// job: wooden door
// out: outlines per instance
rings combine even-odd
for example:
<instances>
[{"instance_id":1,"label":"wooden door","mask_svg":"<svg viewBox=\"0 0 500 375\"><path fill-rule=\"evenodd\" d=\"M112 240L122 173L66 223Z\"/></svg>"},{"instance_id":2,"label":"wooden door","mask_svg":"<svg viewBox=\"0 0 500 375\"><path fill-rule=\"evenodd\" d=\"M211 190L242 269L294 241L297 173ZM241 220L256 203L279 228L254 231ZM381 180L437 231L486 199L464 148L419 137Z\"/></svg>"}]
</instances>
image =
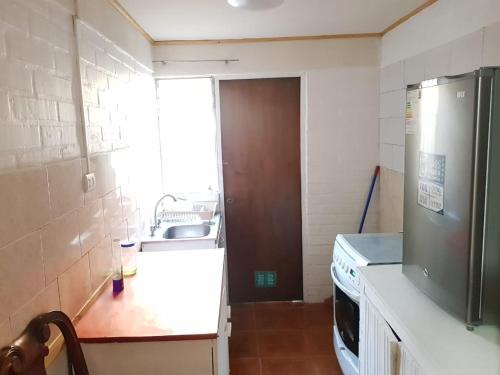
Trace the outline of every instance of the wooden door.
<instances>
[{"instance_id":1,"label":"wooden door","mask_svg":"<svg viewBox=\"0 0 500 375\"><path fill-rule=\"evenodd\" d=\"M302 264L300 141L300 78L279 78L279 79L220 80L221 132L228 260L229 294L231 304L237 302L299 300L303 299Z\"/></svg>"}]
</instances>

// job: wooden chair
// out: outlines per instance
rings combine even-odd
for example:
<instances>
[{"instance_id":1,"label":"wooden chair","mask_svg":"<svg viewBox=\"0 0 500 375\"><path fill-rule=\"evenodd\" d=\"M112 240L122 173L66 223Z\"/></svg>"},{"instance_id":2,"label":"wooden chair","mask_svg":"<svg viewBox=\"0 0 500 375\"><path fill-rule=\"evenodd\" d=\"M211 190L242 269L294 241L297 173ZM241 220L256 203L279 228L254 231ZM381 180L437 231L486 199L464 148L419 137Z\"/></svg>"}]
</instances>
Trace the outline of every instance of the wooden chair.
<instances>
[{"instance_id":1,"label":"wooden chair","mask_svg":"<svg viewBox=\"0 0 500 375\"><path fill-rule=\"evenodd\" d=\"M69 374L74 375L89 375L87 367L83 353L74 328L70 319L62 312L58 311L55 311L40 315L32 320L20 336L11 345L0 350L0 375L47 375L44 362L44 358L48 355L49 350L45 343L49 340L50 334L49 323L55 324L61 331L64 338L67 351Z\"/></svg>"}]
</instances>

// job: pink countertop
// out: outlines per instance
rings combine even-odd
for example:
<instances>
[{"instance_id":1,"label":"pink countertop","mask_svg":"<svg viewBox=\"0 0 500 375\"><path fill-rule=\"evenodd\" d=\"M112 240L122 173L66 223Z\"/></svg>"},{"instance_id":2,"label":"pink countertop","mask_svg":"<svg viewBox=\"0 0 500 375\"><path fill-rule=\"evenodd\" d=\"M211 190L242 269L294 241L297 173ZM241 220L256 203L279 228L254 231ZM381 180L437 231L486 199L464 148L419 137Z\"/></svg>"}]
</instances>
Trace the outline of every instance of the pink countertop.
<instances>
[{"instance_id":1,"label":"pink countertop","mask_svg":"<svg viewBox=\"0 0 500 375\"><path fill-rule=\"evenodd\" d=\"M223 277L224 259L224 249L207 249L142 253L138 253L138 271L136 275L125 279L125 289L117 296L113 296L110 284L82 317L75 326L80 341L86 343L164 341L211 339L217 337Z\"/></svg>"}]
</instances>

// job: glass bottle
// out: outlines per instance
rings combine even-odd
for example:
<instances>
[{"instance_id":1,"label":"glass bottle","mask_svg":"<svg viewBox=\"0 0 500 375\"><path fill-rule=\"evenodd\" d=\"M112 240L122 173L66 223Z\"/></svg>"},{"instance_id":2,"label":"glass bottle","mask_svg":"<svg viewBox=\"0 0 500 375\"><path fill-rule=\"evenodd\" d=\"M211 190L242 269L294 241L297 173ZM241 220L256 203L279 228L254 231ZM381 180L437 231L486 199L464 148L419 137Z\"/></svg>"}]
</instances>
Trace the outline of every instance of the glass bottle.
<instances>
[{"instance_id":1,"label":"glass bottle","mask_svg":"<svg viewBox=\"0 0 500 375\"><path fill-rule=\"evenodd\" d=\"M123 270L123 275L126 277L135 275L137 271L137 248L135 240L132 239L128 240L120 241Z\"/></svg>"},{"instance_id":2,"label":"glass bottle","mask_svg":"<svg viewBox=\"0 0 500 375\"><path fill-rule=\"evenodd\" d=\"M123 291L124 287L123 275L122 254L121 255L122 249L120 245L120 238L114 238L112 245L112 273L113 293L114 295L118 294Z\"/></svg>"}]
</instances>

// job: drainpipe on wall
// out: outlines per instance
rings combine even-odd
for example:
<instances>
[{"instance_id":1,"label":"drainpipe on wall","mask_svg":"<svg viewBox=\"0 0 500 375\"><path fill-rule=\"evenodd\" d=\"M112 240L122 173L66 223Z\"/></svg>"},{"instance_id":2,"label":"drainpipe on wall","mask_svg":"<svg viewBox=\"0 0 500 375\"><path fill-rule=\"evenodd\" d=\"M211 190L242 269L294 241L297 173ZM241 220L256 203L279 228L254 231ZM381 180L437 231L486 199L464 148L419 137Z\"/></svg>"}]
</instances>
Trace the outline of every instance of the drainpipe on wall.
<instances>
[{"instance_id":1,"label":"drainpipe on wall","mask_svg":"<svg viewBox=\"0 0 500 375\"><path fill-rule=\"evenodd\" d=\"M87 129L84 110L83 93L82 79L80 59L79 38L79 33L80 29L79 24L81 22L79 16L79 0L75 0L76 13L73 17L73 24L75 43L76 68L75 70L76 74L77 86L77 97L75 98L79 107L81 121L83 142L83 152L86 160L85 175L91 173L90 160L88 138Z\"/></svg>"}]
</instances>

